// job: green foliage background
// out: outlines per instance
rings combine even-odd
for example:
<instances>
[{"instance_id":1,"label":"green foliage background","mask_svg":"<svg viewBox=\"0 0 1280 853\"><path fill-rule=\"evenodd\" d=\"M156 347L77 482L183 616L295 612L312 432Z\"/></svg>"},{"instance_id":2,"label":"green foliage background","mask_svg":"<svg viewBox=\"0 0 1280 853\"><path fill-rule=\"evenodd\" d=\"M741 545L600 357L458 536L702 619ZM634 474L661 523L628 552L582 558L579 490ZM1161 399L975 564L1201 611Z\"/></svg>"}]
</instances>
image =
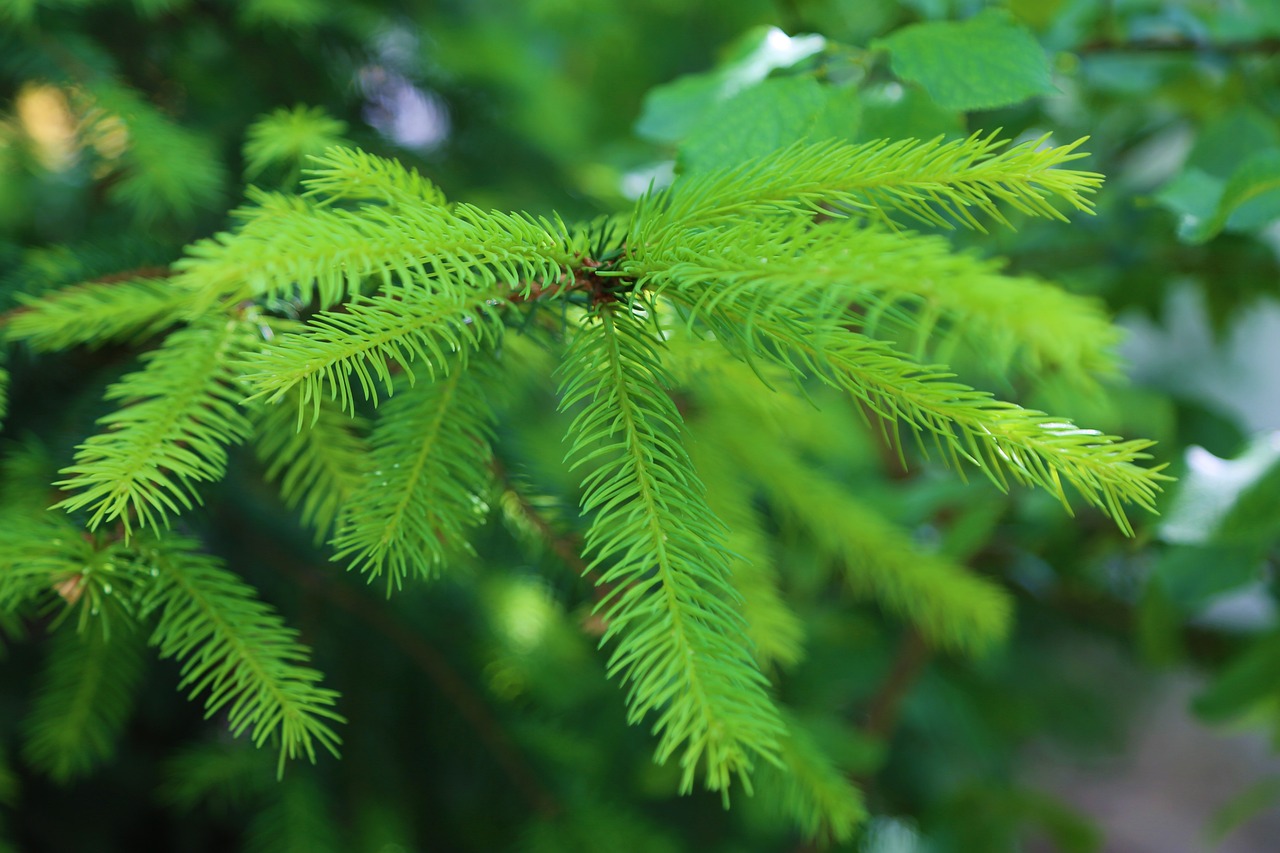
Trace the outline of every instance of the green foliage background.
<instances>
[{"instance_id":1,"label":"green foliage background","mask_svg":"<svg viewBox=\"0 0 1280 853\"><path fill-rule=\"evenodd\" d=\"M0 589L3 842L12 850L801 850L1014 851L1040 838L1063 850L1099 850L1100 830L1027 780L1028 746L1049 744L1083 756L1117 749L1144 686L1170 667L1204 675L1193 709L1206 725L1280 726L1280 656L1273 583L1280 459L1246 388L1225 400L1168 369L1181 346L1171 307L1191 299L1222 343L1276 295L1280 180L1280 15L1269 0L906 1L325 3L318 0L0 0L0 318L6 343L0 368ZM1234 799L1206 831L1221 834L1273 804L1280 789L1265 782ZM1217 605L1234 595L1254 602L1262 618L1226 620Z\"/></svg>"}]
</instances>

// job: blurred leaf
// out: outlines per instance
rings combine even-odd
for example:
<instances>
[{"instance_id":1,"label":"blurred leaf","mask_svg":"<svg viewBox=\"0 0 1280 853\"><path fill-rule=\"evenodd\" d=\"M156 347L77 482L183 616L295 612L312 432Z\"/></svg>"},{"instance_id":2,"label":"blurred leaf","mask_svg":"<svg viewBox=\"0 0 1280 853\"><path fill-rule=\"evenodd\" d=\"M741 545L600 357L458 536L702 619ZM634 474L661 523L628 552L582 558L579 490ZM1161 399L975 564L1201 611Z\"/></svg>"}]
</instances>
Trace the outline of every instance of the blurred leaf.
<instances>
[{"instance_id":1,"label":"blurred leaf","mask_svg":"<svg viewBox=\"0 0 1280 853\"><path fill-rule=\"evenodd\" d=\"M1209 199L1208 184L1201 178L1195 179L1200 190L1206 194L1198 198L1195 209L1185 211L1190 217L1179 231L1179 236L1190 243L1204 243L1227 227L1238 230L1247 230L1280 218L1280 148L1272 148L1255 153L1237 167L1225 184L1211 211L1204 210L1201 204Z\"/></svg>"},{"instance_id":2,"label":"blurred leaf","mask_svg":"<svg viewBox=\"0 0 1280 853\"><path fill-rule=\"evenodd\" d=\"M1160 204L1183 218L1180 231L1189 232L1201 222L1212 217L1222 197L1224 186L1224 181L1195 166L1189 166L1158 190L1154 197Z\"/></svg>"},{"instance_id":3,"label":"blurred leaf","mask_svg":"<svg viewBox=\"0 0 1280 853\"><path fill-rule=\"evenodd\" d=\"M855 89L824 86L809 77L772 79L752 87L711 109L694 128L679 152L679 163L687 173L715 169L770 153L805 137L815 142L833 138L850 140L858 129L860 107Z\"/></svg>"},{"instance_id":4,"label":"blurred leaf","mask_svg":"<svg viewBox=\"0 0 1280 853\"><path fill-rule=\"evenodd\" d=\"M1165 541L1186 544L1203 544L1224 539L1236 541L1271 537L1280 525L1280 519L1269 509L1280 503L1280 432L1257 438L1244 452L1234 459L1222 459L1195 445L1186 451L1186 472L1160 527L1160 535Z\"/></svg>"},{"instance_id":5,"label":"blurred leaf","mask_svg":"<svg viewBox=\"0 0 1280 853\"><path fill-rule=\"evenodd\" d=\"M1181 631L1182 617L1159 579L1152 578L1145 586L1135 614L1136 620L1135 629L1139 650L1146 661L1155 666L1168 666L1180 660L1184 654Z\"/></svg>"},{"instance_id":6,"label":"blurred leaf","mask_svg":"<svg viewBox=\"0 0 1280 853\"><path fill-rule=\"evenodd\" d=\"M1257 109L1250 107L1237 107L1207 123L1198 133L1193 147L1187 158L1187 165L1224 180L1230 178L1238 166L1254 153L1280 145L1280 132L1274 121Z\"/></svg>"},{"instance_id":7,"label":"blurred leaf","mask_svg":"<svg viewBox=\"0 0 1280 853\"><path fill-rule=\"evenodd\" d=\"M1042 29L1049 27L1060 15L1065 0L1009 0L1008 7L1015 18L1033 28Z\"/></svg>"},{"instance_id":8,"label":"blurred leaf","mask_svg":"<svg viewBox=\"0 0 1280 853\"><path fill-rule=\"evenodd\" d=\"M1158 581L1171 603L1186 612L1194 613L1202 607L1214 596L1257 580L1261 573L1261 554L1255 549L1235 544L1213 543L1202 545L1174 546L1165 551L1156 562L1151 576Z\"/></svg>"},{"instance_id":9,"label":"blurred leaf","mask_svg":"<svg viewBox=\"0 0 1280 853\"><path fill-rule=\"evenodd\" d=\"M1002 107L1018 103L1036 95L1054 92L1047 57L1030 32L998 11L987 11L963 22L930 22L905 27L872 45L890 51L892 71L903 79L920 84L941 107L963 111Z\"/></svg>"},{"instance_id":10,"label":"blurred leaf","mask_svg":"<svg viewBox=\"0 0 1280 853\"><path fill-rule=\"evenodd\" d=\"M874 139L930 139L940 135L950 138L956 138L966 135L961 113L943 108L921 90L892 83L886 86L868 87L862 91L862 116L861 127L857 136L858 141L868 141Z\"/></svg>"},{"instance_id":11,"label":"blurred leaf","mask_svg":"<svg viewBox=\"0 0 1280 853\"><path fill-rule=\"evenodd\" d=\"M1280 800L1280 776L1270 776L1256 782L1234 796L1214 813L1210 820L1210 825L1206 834L1210 843L1218 845L1237 828L1259 814L1275 807Z\"/></svg>"},{"instance_id":12,"label":"blurred leaf","mask_svg":"<svg viewBox=\"0 0 1280 853\"><path fill-rule=\"evenodd\" d=\"M684 138L706 115L707 110L764 80L772 70L788 67L822 50L827 40L817 35L790 36L775 27L753 29L740 38L729 50L725 59L712 71L684 76L669 84L651 89L645 98L642 113L634 128L640 136L655 142L675 143Z\"/></svg>"},{"instance_id":13,"label":"blurred leaf","mask_svg":"<svg viewBox=\"0 0 1280 853\"><path fill-rule=\"evenodd\" d=\"M1270 35L1280 34L1280 6L1272 0L1237 0L1232 3L1213 4L1213 15L1208 16L1208 27L1216 38L1224 40L1247 39L1255 39Z\"/></svg>"},{"instance_id":14,"label":"blurred leaf","mask_svg":"<svg viewBox=\"0 0 1280 853\"><path fill-rule=\"evenodd\" d=\"M1221 722L1246 714L1261 703L1275 700L1280 689L1280 634L1273 633L1257 641L1244 652L1235 658L1193 702L1193 709L1203 719L1210 722Z\"/></svg>"}]
</instances>

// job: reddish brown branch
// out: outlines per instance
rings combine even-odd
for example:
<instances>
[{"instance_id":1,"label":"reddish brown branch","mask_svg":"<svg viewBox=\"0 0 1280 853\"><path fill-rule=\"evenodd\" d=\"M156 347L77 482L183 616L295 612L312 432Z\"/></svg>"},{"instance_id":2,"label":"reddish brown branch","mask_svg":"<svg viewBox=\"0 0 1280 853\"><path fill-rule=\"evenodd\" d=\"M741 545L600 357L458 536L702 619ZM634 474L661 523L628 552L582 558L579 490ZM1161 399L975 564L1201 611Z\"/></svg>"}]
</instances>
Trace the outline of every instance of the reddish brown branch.
<instances>
[{"instance_id":1,"label":"reddish brown branch","mask_svg":"<svg viewBox=\"0 0 1280 853\"><path fill-rule=\"evenodd\" d=\"M876 739L887 739L892 736L900 716L902 704L914 683L924 671L933 654L933 650L918 631L909 627L903 636L897 653L888 673L869 703L862 729L867 736Z\"/></svg>"}]
</instances>

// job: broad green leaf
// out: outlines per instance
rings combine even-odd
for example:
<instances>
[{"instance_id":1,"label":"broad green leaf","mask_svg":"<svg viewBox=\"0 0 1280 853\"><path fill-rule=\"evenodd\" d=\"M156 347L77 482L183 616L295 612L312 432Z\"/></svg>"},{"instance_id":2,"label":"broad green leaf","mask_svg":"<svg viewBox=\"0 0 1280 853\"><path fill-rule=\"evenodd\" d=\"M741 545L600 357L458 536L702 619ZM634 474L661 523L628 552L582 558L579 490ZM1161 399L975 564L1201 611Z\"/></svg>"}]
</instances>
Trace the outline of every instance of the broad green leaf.
<instances>
[{"instance_id":1,"label":"broad green leaf","mask_svg":"<svg viewBox=\"0 0 1280 853\"><path fill-rule=\"evenodd\" d=\"M931 139L936 137L959 138L966 135L962 113L942 108L925 93L917 89L891 83L885 86L867 87L861 91L862 115L857 141L867 141L878 139Z\"/></svg>"},{"instance_id":2,"label":"broad green leaf","mask_svg":"<svg viewBox=\"0 0 1280 853\"><path fill-rule=\"evenodd\" d=\"M750 30L731 47L725 59L712 71L684 76L669 84L652 89L645 98L640 119L634 128L640 136L655 142L674 143L686 137L705 116L708 110L765 79L772 70L788 67L824 49L827 40L817 35L789 36L777 27L761 28Z\"/></svg>"},{"instance_id":3,"label":"broad green leaf","mask_svg":"<svg viewBox=\"0 0 1280 853\"><path fill-rule=\"evenodd\" d=\"M1029 31L1012 21L1003 13L990 11L961 22L938 21L907 26L872 45L889 51L892 70L902 79L920 84L941 107L964 111L996 108L1015 104L1034 96L1054 91L1047 56Z\"/></svg>"},{"instance_id":4,"label":"broad green leaf","mask_svg":"<svg viewBox=\"0 0 1280 853\"><path fill-rule=\"evenodd\" d=\"M1212 4L1212 14L1206 16L1205 22L1214 41L1241 41L1258 39L1270 35L1280 35L1280 5L1271 0L1236 0L1236 2Z\"/></svg>"},{"instance_id":5,"label":"broad green leaf","mask_svg":"<svg viewBox=\"0 0 1280 853\"><path fill-rule=\"evenodd\" d=\"M1237 167L1255 153L1280 146L1280 130L1273 120L1255 108L1247 107L1233 109L1205 124L1198 134L1187 160L1187 166L1196 168L1224 181L1230 178Z\"/></svg>"},{"instance_id":6,"label":"broad green leaf","mask_svg":"<svg viewBox=\"0 0 1280 853\"><path fill-rule=\"evenodd\" d=\"M1257 642L1232 660L1207 689L1194 700L1193 708L1197 715L1208 722L1221 722L1248 713L1262 703L1275 701L1280 690L1280 635L1272 634Z\"/></svg>"},{"instance_id":7,"label":"broad green leaf","mask_svg":"<svg viewBox=\"0 0 1280 853\"><path fill-rule=\"evenodd\" d=\"M1195 166L1188 166L1159 190L1154 197L1156 201L1181 217L1180 234L1186 240L1187 235L1202 222L1212 217L1222 197L1225 181Z\"/></svg>"},{"instance_id":8,"label":"broad green leaf","mask_svg":"<svg viewBox=\"0 0 1280 853\"><path fill-rule=\"evenodd\" d=\"M1254 154L1238 166L1226 183L1211 213L1202 219L1191 214L1178 235L1190 243L1204 243L1225 229L1238 230L1250 230L1280 217L1280 148L1271 148Z\"/></svg>"},{"instance_id":9,"label":"broad green leaf","mask_svg":"<svg viewBox=\"0 0 1280 853\"><path fill-rule=\"evenodd\" d=\"M1215 596L1257 580L1261 577L1262 556L1257 549L1234 543L1211 543L1204 545L1174 546L1163 553L1154 566L1152 575L1177 608L1186 613L1197 613Z\"/></svg>"},{"instance_id":10,"label":"broad green leaf","mask_svg":"<svg viewBox=\"0 0 1280 853\"><path fill-rule=\"evenodd\" d=\"M793 77L767 80L742 92L712 109L696 126L680 150L679 162L684 172L696 172L719 168L771 153L804 138L817 142L834 138L851 140L857 131L860 117L860 106L855 90L822 85L812 78Z\"/></svg>"}]
</instances>

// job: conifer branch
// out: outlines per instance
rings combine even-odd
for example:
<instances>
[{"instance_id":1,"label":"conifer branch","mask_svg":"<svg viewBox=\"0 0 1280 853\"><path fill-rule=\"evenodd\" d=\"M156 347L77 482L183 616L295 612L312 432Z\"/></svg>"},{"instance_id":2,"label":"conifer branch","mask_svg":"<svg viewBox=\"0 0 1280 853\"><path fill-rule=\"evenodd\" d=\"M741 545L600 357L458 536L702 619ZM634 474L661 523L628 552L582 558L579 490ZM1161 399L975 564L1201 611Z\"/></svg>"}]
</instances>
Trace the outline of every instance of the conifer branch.
<instances>
[{"instance_id":1,"label":"conifer branch","mask_svg":"<svg viewBox=\"0 0 1280 853\"><path fill-rule=\"evenodd\" d=\"M921 550L902 531L826 477L804 464L789 449L776 447L763 454L743 429L722 421L716 423L716 433L744 470L761 485L765 497L782 515L798 525L821 554L838 561L851 587L891 612L911 621L931 640L952 650L968 653L984 653L1007 635L1012 619L1012 602L1004 590L940 555Z\"/></svg>"},{"instance_id":2,"label":"conifer branch","mask_svg":"<svg viewBox=\"0 0 1280 853\"><path fill-rule=\"evenodd\" d=\"M221 193L226 177L221 161L207 140L176 123L143 98L139 92L113 79L99 76L84 87L83 105L85 133L90 139L119 137L122 130L127 134L127 146L120 158L121 176L110 189L112 196L134 209L143 222L153 222L167 215L189 220L198 210L210 208Z\"/></svg>"},{"instance_id":3,"label":"conifer branch","mask_svg":"<svg viewBox=\"0 0 1280 853\"><path fill-rule=\"evenodd\" d=\"M340 834L333 818L335 804L328 801L313 777L295 774L281 781L272 792L274 796L251 819L245 833L244 853L339 853L344 849L339 840Z\"/></svg>"},{"instance_id":4,"label":"conifer branch","mask_svg":"<svg viewBox=\"0 0 1280 853\"><path fill-rule=\"evenodd\" d=\"M34 703L23 724L25 738L21 750L26 761L60 784L81 777L111 756L117 739L133 707L136 689L144 670L141 637L133 626L119 627L109 635L100 630L77 631L65 626L52 637Z\"/></svg>"},{"instance_id":5,"label":"conifer branch","mask_svg":"<svg viewBox=\"0 0 1280 853\"><path fill-rule=\"evenodd\" d=\"M608 671L628 683L629 720L635 724L653 712L659 741L656 758L660 763L681 750L682 790L689 791L700 761L704 761L706 786L727 796L733 773L747 782L756 755L773 761L782 727L766 691L766 682L753 660L743 620L735 607L721 525L707 506L698 479L680 442L680 416L664 389L669 381L660 365L656 341L647 328L651 309L605 301L576 333L561 371L562 410L582 406L569 430L573 467L593 466L584 479L583 512L593 516L585 539L593 568L604 567L600 580L614 587L598 605L608 627L603 641L617 640Z\"/></svg>"},{"instance_id":6,"label":"conifer branch","mask_svg":"<svg viewBox=\"0 0 1280 853\"><path fill-rule=\"evenodd\" d=\"M416 378L414 366L430 381L447 374L455 364L464 366L473 350L495 347L503 328L496 308L507 286L495 284L488 289L462 290L448 289L432 293L421 292L400 297L376 296L349 303L344 312L325 312L313 318L302 333L284 335L248 360L249 373L244 380L273 402L296 386L300 408L312 407L314 420L326 389L330 398L338 400L343 411L355 412L355 383L365 399L379 401L379 384L388 396L393 391L393 369L404 370L412 384Z\"/></svg>"},{"instance_id":7,"label":"conifer branch","mask_svg":"<svg viewBox=\"0 0 1280 853\"><path fill-rule=\"evenodd\" d=\"M90 509L88 525L91 530L108 521L120 520L128 536L135 525L154 528L199 501L196 484L220 479L225 471L228 444L240 442L250 433L250 425L237 406L243 395L236 383L231 358L248 347L253 335L241 320L219 317L171 334L162 347L141 356L145 367L109 387L104 399L124 401L125 406L98 419L105 430L80 444L73 464L60 472L67 477L55 484L75 493L54 505L69 512Z\"/></svg>"},{"instance_id":8,"label":"conifer branch","mask_svg":"<svg viewBox=\"0 0 1280 853\"><path fill-rule=\"evenodd\" d=\"M793 308L768 305L768 297L752 287L724 287L716 293L675 282L663 292L680 300L712 329L727 349L746 361L759 359L783 365L798 375L810 375L847 392L866 405L890 430L905 422L919 438L928 437L947 461L960 470L962 459L975 466L1004 491L1012 481L1046 488L1071 512L1063 482L1070 483L1087 502L1109 515L1126 534L1133 534L1122 505L1129 502L1154 512L1154 499L1166 477L1159 472L1163 466L1143 468L1135 463L1150 458L1146 451L1154 443L1140 440L1123 441L995 398L957 382L946 369L915 364L889 346L847 329L858 321L849 313L835 321L816 318ZM709 298L715 299L714 309L703 309ZM896 446L897 431L886 434Z\"/></svg>"},{"instance_id":9,"label":"conifer branch","mask_svg":"<svg viewBox=\"0 0 1280 853\"><path fill-rule=\"evenodd\" d=\"M439 380L401 388L383 407L374 428L370 452L361 467L362 477L343 509L334 541L334 560L349 560L351 568L367 573L371 582L386 572L388 595L413 574L432 578L451 552L471 550L467 537L470 530L483 521L488 508L483 497L489 480L490 438L494 416L486 400L483 363L473 362L471 367L454 367Z\"/></svg>"},{"instance_id":10,"label":"conifer branch","mask_svg":"<svg viewBox=\"0 0 1280 853\"><path fill-rule=\"evenodd\" d=\"M158 620L150 641L164 658L176 658L182 663L180 689L186 688L190 696L205 695L206 717L225 712L229 729L236 737L246 732L258 747L271 739L279 744L279 771L286 760L304 756L314 762L317 746L335 755L340 741L330 724L345 722L332 708L339 694L318 685L322 675L307 665L311 653L271 607L257 599L253 589L211 557L199 553L194 542L168 533L163 539L149 538L140 545L137 558L138 571L154 577L144 604L144 613L159 612Z\"/></svg>"},{"instance_id":11,"label":"conifer branch","mask_svg":"<svg viewBox=\"0 0 1280 853\"><path fill-rule=\"evenodd\" d=\"M191 300L191 293L176 287L167 278L140 278L131 280L111 282L96 281L61 289L38 297L18 295L23 307L10 315L4 328L7 340L27 342L36 351L47 352L84 344L94 347L117 341L138 341L158 333L178 322Z\"/></svg>"},{"instance_id":12,"label":"conifer branch","mask_svg":"<svg viewBox=\"0 0 1280 853\"><path fill-rule=\"evenodd\" d=\"M7 456L0 465L0 509L6 522L0 526L0 612L17 613L30 601L40 601L59 623L74 616L79 633L96 630L108 638L117 622L127 627L133 620L136 579L128 569L131 552L123 542L89 534L63 514L48 511L48 481L54 466L42 448L32 441Z\"/></svg>"},{"instance_id":13,"label":"conifer branch","mask_svg":"<svg viewBox=\"0 0 1280 853\"><path fill-rule=\"evenodd\" d=\"M269 792L276 783L269 760L262 752L241 742L218 738L195 743L184 748L164 762L162 783L158 793L162 802L185 813L201 806L215 810L230 811Z\"/></svg>"},{"instance_id":14,"label":"conifer branch","mask_svg":"<svg viewBox=\"0 0 1280 853\"><path fill-rule=\"evenodd\" d=\"M340 200L364 200L380 202L393 207L442 207L448 204L442 191L415 169L408 168L397 161L376 156L358 149L339 147L331 147L320 156L311 158L313 166L306 170L305 186L307 196L316 196L330 202Z\"/></svg>"},{"instance_id":15,"label":"conifer branch","mask_svg":"<svg viewBox=\"0 0 1280 853\"><path fill-rule=\"evenodd\" d=\"M725 544L730 554L729 578L740 602L740 607L756 657L762 669L777 665L785 668L796 665L804 656L805 628L799 617L784 599L759 515L751 503L752 492L742 478L740 466L726 453L714 423L700 419L692 423L689 453L700 478L705 483L708 506L727 527Z\"/></svg>"},{"instance_id":16,"label":"conifer branch","mask_svg":"<svg viewBox=\"0 0 1280 853\"><path fill-rule=\"evenodd\" d=\"M297 106L291 109L285 108L278 109L260 119L248 128L243 148L246 178L253 180L273 165L291 168L290 182L298 177L298 172L308 157L313 157L340 143L347 126L345 122L332 118L320 107Z\"/></svg>"},{"instance_id":17,"label":"conifer branch","mask_svg":"<svg viewBox=\"0 0 1280 853\"><path fill-rule=\"evenodd\" d=\"M855 831L868 816L862 793L835 764L831 757L806 726L791 714L786 714L787 735L781 743L782 768L768 768L761 781L762 795L769 795L771 807L790 816L808 841L826 844L833 842L843 844L852 840Z\"/></svg>"},{"instance_id":18,"label":"conifer branch","mask_svg":"<svg viewBox=\"0 0 1280 853\"><path fill-rule=\"evenodd\" d=\"M256 205L236 211L241 223L237 231L196 242L176 265L183 285L197 292L197 311L219 302L289 296L296 291L304 304L317 295L323 308L360 293L366 278L376 281L385 289L396 287L419 290L443 286L458 289L486 287L502 281L512 290L531 280L555 281L569 270L576 259L570 237L561 223L479 209L469 205L420 204L409 206L362 205L357 211L327 206L305 198L257 192L250 195Z\"/></svg>"},{"instance_id":19,"label":"conifer branch","mask_svg":"<svg viewBox=\"0 0 1280 853\"><path fill-rule=\"evenodd\" d=\"M537 775L520 754L484 699L456 672L445 656L421 635L383 605L337 581L333 575L294 569L290 572L295 578L388 639L420 671L428 678L470 727L532 809L545 817L553 817L562 810L555 798L539 781Z\"/></svg>"},{"instance_id":20,"label":"conifer branch","mask_svg":"<svg viewBox=\"0 0 1280 853\"><path fill-rule=\"evenodd\" d=\"M1008 226L1002 205L1026 215L1066 220L1050 199L1056 197L1071 207L1088 213L1093 207L1088 197L1102 182L1101 174L1056 168L1086 155L1074 151L1085 139L1064 146L1044 147L1047 137L1010 146L992 134L947 142L941 137L925 142L879 140L857 145L834 141L819 143L801 142L735 167L679 179L670 188L641 199L627 242L636 253L678 245L691 231L718 226L738 219L777 214L814 214L836 210L893 226L899 217L941 227L959 225L985 231L979 215Z\"/></svg>"},{"instance_id":21,"label":"conifer branch","mask_svg":"<svg viewBox=\"0 0 1280 853\"><path fill-rule=\"evenodd\" d=\"M363 419L350 416L336 408L330 401L322 401L315 420L299 422L297 415L300 405L295 388L276 404L256 403L250 410L254 422L255 448L260 460L267 466L264 475L267 480L278 480L281 497L287 507L300 508L302 523L315 531L317 544L327 537L342 507L346 506L359 484L368 448L360 433L364 426Z\"/></svg>"},{"instance_id":22,"label":"conifer branch","mask_svg":"<svg viewBox=\"0 0 1280 853\"><path fill-rule=\"evenodd\" d=\"M509 518L515 517L511 525L520 530L531 530L534 537L552 551L576 576L595 578L582 556L583 547L580 537L572 533L559 533L541 509L535 506L509 474L501 460L495 456L491 462L491 468L503 491L502 506Z\"/></svg>"},{"instance_id":23,"label":"conifer branch","mask_svg":"<svg viewBox=\"0 0 1280 853\"><path fill-rule=\"evenodd\" d=\"M712 310L718 298L750 290L758 295L753 312L792 308L825 317L852 307L868 335L887 332L922 355L964 341L980 348L987 363L1001 370L1017 356L1028 370L1058 369L1077 379L1114 372L1118 332L1096 303L1035 279L999 274L1001 263L954 252L943 238L886 230L853 220L833 220L814 225L802 220L749 222L689 235L669 253L649 252L643 262L619 264L623 273L660 292L667 282L678 281L684 289L703 288L705 310Z\"/></svg>"}]
</instances>

